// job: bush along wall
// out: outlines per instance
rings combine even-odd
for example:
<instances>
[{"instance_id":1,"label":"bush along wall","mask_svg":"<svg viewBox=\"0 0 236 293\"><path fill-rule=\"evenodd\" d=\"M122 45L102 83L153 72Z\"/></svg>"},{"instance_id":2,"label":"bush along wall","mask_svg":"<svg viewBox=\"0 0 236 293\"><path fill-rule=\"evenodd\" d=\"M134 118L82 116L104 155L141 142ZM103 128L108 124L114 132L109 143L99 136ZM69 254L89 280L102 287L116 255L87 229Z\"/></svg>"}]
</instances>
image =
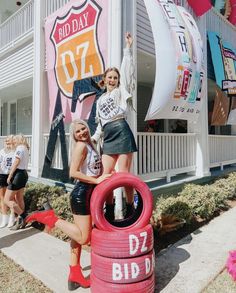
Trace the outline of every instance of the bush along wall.
<instances>
[{"instance_id":1,"label":"bush along wall","mask_svg":"<svg viewBox=\"0 0 236 293\"><path fill-rule=\"evenodd\" d=\"M167 223L169 226L171 221L177 224L172 226L173 230L181 226L179 223L184 223L189 224L195 221L203 220L207 221L211 219L221 211L229 209L229 200L236 200L236 174L234 171L225 178L221 178L208 185L186 184L181 191L176 194L166 196L164 194L159 197L156 202L152 217L152 223L155 229L159 230Z\"/></svg>"}]
</instances>

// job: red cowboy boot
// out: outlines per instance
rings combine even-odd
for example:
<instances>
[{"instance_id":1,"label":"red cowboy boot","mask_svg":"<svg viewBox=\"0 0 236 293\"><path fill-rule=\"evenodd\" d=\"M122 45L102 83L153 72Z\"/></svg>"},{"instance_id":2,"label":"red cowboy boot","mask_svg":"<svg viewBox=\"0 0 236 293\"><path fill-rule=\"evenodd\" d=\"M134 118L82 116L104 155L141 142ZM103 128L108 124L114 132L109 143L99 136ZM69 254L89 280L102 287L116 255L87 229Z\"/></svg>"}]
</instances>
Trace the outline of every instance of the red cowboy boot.
<instances>
[{"instance_id":1,"label":"red cowboy boot","mask_svg":"<svg viewBox=\"0 0 236 293\"><path fill-rule=\"evenodd\" d=\"M71 291L75 290L81 286L81 287L86 288L90 287L90 279L87 279L83 276L81 266L80 268L80 264L74 266L70 266L70 272L68 280L68 289Z\"/></svg>"},{"instance_id":2,"label":"red cowboy boot","mask_svg":"<svg viewBox=\"0 0 236 293\"><path fill-rule=\"evenodd\" d=\"M55 214L53 210L45 210L47 211L43 211L35 212L30 215L26 217L26 223L36 221L40 223L44 224L50 228L51 229L55 227L55 223L58 221L58 217Z\"/></svg>"}]
</instances>

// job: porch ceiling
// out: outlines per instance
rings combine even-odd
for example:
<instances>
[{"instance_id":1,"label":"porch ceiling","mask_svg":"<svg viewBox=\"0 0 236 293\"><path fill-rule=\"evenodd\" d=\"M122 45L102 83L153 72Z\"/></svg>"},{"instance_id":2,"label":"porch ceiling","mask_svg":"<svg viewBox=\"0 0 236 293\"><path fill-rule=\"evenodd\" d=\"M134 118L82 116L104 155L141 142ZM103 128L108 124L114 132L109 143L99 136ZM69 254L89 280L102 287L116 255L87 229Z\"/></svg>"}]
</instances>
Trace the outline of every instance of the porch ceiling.
<instances>
[{"instance_id":1,"label":"porch ceiling","mask_svg":"<svg viewBox=\"0 0 236 293\"><path fill-rule=\"evenodd\" d=\"M11 86L1 89L0 90L0 98L1 102L16 100L19 98L27 97L32 96L32 88L33 82L32 78L29 78L29 79L19 82Z\"/></svg>"}]
</instances>

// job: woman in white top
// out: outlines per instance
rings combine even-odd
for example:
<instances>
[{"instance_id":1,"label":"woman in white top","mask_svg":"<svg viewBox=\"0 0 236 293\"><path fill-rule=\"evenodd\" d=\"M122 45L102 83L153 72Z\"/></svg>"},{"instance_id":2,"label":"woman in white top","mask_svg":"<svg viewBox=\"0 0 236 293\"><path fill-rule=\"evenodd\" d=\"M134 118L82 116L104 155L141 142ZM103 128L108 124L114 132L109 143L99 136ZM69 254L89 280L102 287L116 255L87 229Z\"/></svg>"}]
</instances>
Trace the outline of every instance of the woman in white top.
<instances>
[{"instance_id":1,"label":"woman in white top","mask_svg":"<svg viewBox=\"0 0 236 293\"><path fill-rule=\"evenodd\" d=\"M0 228L4 228L6 226L10 227L13 225L15 217L14 215L14 211L11 212L10 218L9 219L8 212L8 207L4 202L4 197L6 190L7 184L8 186L7 180L10 169L11 168L14 154L13 143L13 135L9 135L5 140L4 143L4 148L0 150L0 198L1 204L2 220L0 226Z\"/></svg>"},{"instance_id":2,"label":"woman in white top","mask_svg":"<svg viewBox=\"0 0 236 293\"><path fill-rule=\"evenodd\" d=\"M70 137L72 144L72 152L70 168L70 176L76 180L74 188L70 195L70 204L74 220L74 224L58 218L55 214L53 210L49 210L40 212L36 212L27 217L26 222L37 221L46 225L50 228L57 227L70 237L71 237L71 251L70 272L68 280L68 286L69 290L74 290L81 286L86 288L90 286L90 281L84 278L81 269L80 263L81 245L88 243L90 240L92 225L90 210L90 198L95 185L98 184L110 176L110 174L101 175L102 171L101 159L92 143L88 125L83 120L77 119L72 122L70 129Z\"/></svg>"},{"instance_id":3,"label":"woman in white top","mask_svg":"<svg viewBox=\"0 0 236 293\"><path fill-rule=\"evenodd\" d=\"M123 172L130 172L133 156L133 152L137 152L137 148L133 134L126 120L126 114L128 107L128 103L132 101L131 93L133 88L132 79L134 73L132 56L131 51L133 40L129 32L125 34L126 45L120 71L114 67L106 70L103 76L103 81L106 91L100 97L97 102L97 115L98 125L95 133L91 138L97 143L103 132L103 149L102 162L104 170L104 173L111 173L114 169L117 162L118 164L118 171ZM127 204L126 207L126 217L129 217L133 211L133 188L125 187ZM105 215L107 219L112 220L114 219L114 213L113 194L107 197L106 211Z\"/></svg>"},{"instance_id":4,"label":"woman in white top","mask_svg":"<svg viewBox=\"0 0 236 293\"><path fill-rule=\"evenodd\" d=\"M4 199L5 204L10 208L14 210L15 214L19 215L15 224L11 229L16 230L24 227L25 223L25 216L26 218L24 199L24 189L28 180L28 176L27 172L29 157L29 146L25 137L21 134L14 136L13 141L16 148L14 155L13 163L8 176L7 181L8 184Z\"/></svg>"}]
</instances>

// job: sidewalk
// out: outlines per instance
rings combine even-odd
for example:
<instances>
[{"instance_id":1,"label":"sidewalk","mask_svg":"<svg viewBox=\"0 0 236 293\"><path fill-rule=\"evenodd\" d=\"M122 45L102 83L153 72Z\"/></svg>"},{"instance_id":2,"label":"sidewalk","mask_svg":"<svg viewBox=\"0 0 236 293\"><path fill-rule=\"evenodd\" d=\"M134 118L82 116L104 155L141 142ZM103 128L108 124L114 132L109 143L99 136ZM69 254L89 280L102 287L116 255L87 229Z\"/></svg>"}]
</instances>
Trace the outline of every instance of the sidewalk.
<instances>
[{"instance_id":1,"label":"sidewalk","mask_svg":"<svg viewBox=\"0 0 236 293\"><path fill-rule=\"evenodd\" d=\"M236 206L213 220L207 225L181 240L171 247L163 251L156 256L156 288L155 292L170 293L200 293L207 285L223 268L227 259L229 250L236 249L236 235L234 228L236 221ZM67 287L68 266L69 254L69 244L55 238L47 234L31 228L14 232L5 228L0 230L0 248L5 254L23 267L34 276L42 281L48 288L57 293L68 292ZM90 254L83 250L82 257L82 267L86 269L86 274L90 272ZM90 292L90 290L80 288L74 292Z\"/></svg>"},{"instance_id":2,"label":"sidewalk","mask_svg":"<svg viewBox=\"0 0 236 293\"><path fill-rule=\"evenodd\" d=\"M33 228L27 228L23 230L11 231L7 228L0 229L0 250L6 255L20 265L35 277L40 280L50 289L54 292L62 293L69 292L67 288L67 280L69 269L69 252L70 250L69 243L64 242L46 233L37 230ZM82 250L81 264L84 269L84 274L87 276L90 272L90 254L84 250ZM89 289L80 288L73 292L90 293Z\"/></svg>"}]
</instances>

